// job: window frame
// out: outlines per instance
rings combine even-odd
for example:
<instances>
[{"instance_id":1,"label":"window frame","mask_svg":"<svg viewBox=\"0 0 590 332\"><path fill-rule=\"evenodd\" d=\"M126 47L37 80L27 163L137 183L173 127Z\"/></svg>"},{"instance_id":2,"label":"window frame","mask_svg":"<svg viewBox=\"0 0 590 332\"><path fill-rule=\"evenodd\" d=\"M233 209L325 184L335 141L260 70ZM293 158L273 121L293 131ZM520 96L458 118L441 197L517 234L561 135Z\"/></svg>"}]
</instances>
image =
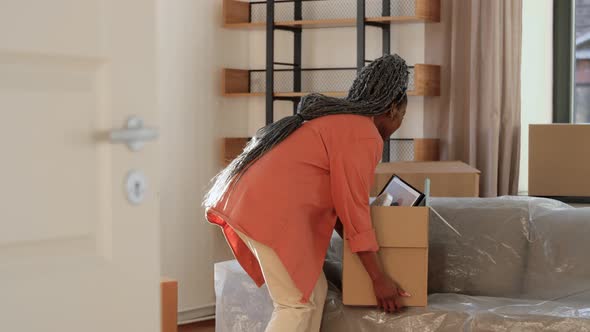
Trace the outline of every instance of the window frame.
<instances>
[{"instance_id":1,"label":"window frame","mask_svg":"<svg viewBox=\"0 0 590 332\"><path fill-rule=\"evenodd\" d=\"M575 53L575 0L554 0L553 3L553 123L573 123L574 113L575 65L574 55ZM568 70L563 70L563 68L568 68Z\"/></svg>"}]
</instances>

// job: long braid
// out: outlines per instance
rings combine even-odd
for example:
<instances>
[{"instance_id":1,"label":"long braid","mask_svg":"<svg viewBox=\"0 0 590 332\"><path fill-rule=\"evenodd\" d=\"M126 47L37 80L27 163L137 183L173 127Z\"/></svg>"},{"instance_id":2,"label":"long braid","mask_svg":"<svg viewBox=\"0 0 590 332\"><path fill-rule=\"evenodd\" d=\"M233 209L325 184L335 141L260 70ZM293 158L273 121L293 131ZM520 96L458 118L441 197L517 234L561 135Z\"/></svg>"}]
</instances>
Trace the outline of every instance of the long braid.
<instances>
[{"instance_id":1,"label":"long braid","mask_svg":"<svg viewBox=\"0 0 590 332\"><path fill-rule=\"evenodd\" d=\"M243 152L215 177L212 187L206 195L203 204L207 207L215 206L247 170L255 162L299 128L304 122L324 116L338 114L352 114L368 116L374 116L393 111L393 106L399 106L407 101L406 94L409 72L405 61L399 55L385 55L363 68L353 83L346 98L342 99L330 97L319 94L310 94L302 98L298 106L298 115L286 117L260 129L252 140L248 143ZM404 109L396 107L397 110Z\"/></svg>"}]
</instances>

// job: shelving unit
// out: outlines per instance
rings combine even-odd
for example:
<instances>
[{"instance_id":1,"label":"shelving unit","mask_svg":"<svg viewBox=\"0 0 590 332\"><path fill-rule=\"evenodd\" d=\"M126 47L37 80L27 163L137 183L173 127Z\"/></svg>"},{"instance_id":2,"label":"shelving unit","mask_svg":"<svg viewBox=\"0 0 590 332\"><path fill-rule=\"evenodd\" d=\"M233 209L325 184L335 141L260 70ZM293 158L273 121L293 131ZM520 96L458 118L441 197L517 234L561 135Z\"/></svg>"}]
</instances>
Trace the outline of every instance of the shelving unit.
<instances>
[{"instance_id":1,"label":"shelving unit","mask_svg":"<svg viewBox=\"0 0 590 332\"><path fill-rule=\"evenodd\" d=\"M367 26L372 26L382 29L382 54L391 54L391 24L440 22L440 0L277 0L257 1L223 0L223 26L232 29L266 29L266 65L264 69L239 69L225 68L222 73L222 95L228 97L265 97L265 112L267 125L274 122L274 102L279 101L293 102L293 113L297 113L297 105L301 98L307 94L316 92L335 97L345 97L358 71L372 60L365 58L365 35ZM357 56L356 67L340 68L302 68L302 33L304 29L323 28L337 28L340 27L357 27ZM440 66L424 64L417 64L411 68L408 96L440 96ZM276 30L293 32L293 59L292 63L276 62L274 52L274 34ZM438 153L438 140L410 139L416 149L414 155L420 158L432 158L432 152ZM249 139L245 138L228 138L224 141L223 154L224 163L232 159L241 151ZM392 150L391 141L399 145L400 140L385 141L383 157L384 162L390 161ZM279 65L290 69L279 69L274 67Z\"/></svg>"}]
</instances>

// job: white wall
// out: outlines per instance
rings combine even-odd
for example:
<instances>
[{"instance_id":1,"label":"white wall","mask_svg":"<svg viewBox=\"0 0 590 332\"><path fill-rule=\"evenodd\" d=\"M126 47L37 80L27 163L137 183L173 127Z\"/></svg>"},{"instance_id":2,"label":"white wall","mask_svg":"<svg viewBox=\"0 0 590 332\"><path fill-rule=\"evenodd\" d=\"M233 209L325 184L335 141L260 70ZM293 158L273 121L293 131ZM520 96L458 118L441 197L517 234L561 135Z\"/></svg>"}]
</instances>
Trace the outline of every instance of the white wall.
<instances>
[{"instance_id":1,"label":"white wall","mask_svg":"<svg viewBox=\"0 0 590 332\"><path fill-rule=\"evenodd\" d=\"M177 279L179 283L179 300L180 320L212 314L215 299L213 289L213 262L231 257L221 233L217 227L206 224L200 203L205 188L219 166L220 138L226 130L236 130L246 120L247 113L240 109L244 102L220 98L220 69L225 66L248 66L248 47L247 34L242 32L229 32L221 29L221 1L205 0L160 0L159 5L159 96L161 112L162 151L161 162L162 175L161 192L161 274Z\"/></svg>"},{"instance_id":2,"label":"white wall","mask_svg":"<svg viewBox=\"0 0 590 332\"><path fill-rule=\"evenodd\" d=\"M309 29L303 31L302 56L303 67L356 67L356 28L334 28L332 29ZM402 24L392 26L391 41L391 51L405 58L409 65L425 62L425 28L424 24ZM403 126L394 136L401 138L424 138L423 124L424 104L424 97L410 97L407 113ZM240 133L244 135L253 135L257 129L264 125L265 119L265 110L264 98L250 98L249 103L249 119L247 128L241 128ZM252 31L250 35L250 68L265 68L265 31ZM283 62L291 62L293 53L292 34L288 32L278 31L275 37L275 58ZM381 30L376 28L368 27L366 35L366 58L371 59L378 58L381 54ZM275 119L291 114L292 107L290 102L275 102Z\"/></svg>"},{"instance_id":3,"label":"white wall","mask_svg":"<svg viewBox=\"0 0 590 332\"><path fill-rule=\"evenodd\" d=\"M528 192L528 131L529 124L550 123L552 119L552 57L553 1L523 0L522 46L521 89L521 168L519 186L519 191L523 193Z\"/></svg>"}]
</instances>

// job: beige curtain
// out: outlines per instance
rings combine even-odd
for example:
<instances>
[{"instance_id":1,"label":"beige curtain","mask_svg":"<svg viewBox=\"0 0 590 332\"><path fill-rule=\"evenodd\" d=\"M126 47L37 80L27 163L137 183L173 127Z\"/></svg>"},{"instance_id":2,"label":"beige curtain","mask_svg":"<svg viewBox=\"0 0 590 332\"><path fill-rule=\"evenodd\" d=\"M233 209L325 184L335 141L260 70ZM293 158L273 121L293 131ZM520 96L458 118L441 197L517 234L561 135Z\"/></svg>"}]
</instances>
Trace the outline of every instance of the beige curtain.
<instances>
[{"instance_id":1,"label":"beige curtain","mask_svg":"<svg viewBox=\"0 0 590 332\"><path fill-rule=\"evenodd\" d=\"M439 46L442 51L439 59L442 63L442 95L440 99L440 113L434 127L433 134L441 138L441 158L452 160L462 160L482 171L481 184L481 196L491 196L517 194L518 188L520 137L520 81L522 0L442 0L442 11Z\"/></svg>"}]
</instances>

